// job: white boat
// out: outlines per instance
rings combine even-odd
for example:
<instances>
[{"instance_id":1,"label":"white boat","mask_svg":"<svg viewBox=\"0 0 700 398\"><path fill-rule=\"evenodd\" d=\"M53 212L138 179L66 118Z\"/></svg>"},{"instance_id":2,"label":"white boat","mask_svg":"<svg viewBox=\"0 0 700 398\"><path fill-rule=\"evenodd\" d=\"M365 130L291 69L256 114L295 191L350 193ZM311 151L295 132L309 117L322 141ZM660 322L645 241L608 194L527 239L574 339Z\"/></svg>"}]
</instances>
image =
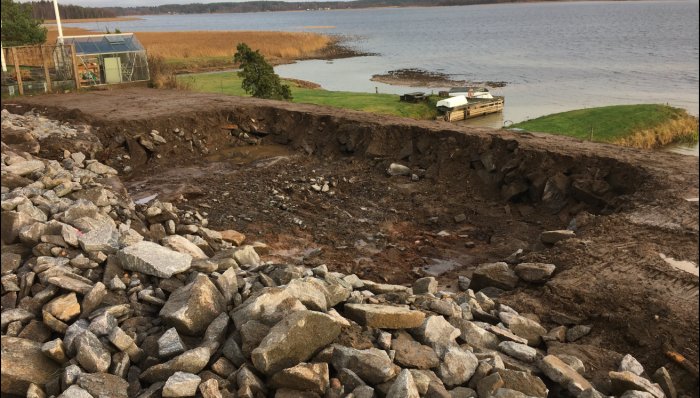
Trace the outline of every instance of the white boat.
<instances>
[{"instance_id":1,"label":"white boat","mask_svg":"<svg viewBox=\"0 0 700 398\"><path fill-rule=\"evenodd\" d=\"M458 109L460 107L465 107L469 104L467 98L463 95L457 95L441 100L436 103L438 110L444 112L450 110Z\"/></svg>"},{"instance_id":2,"label":"white boat","mask_svg":"<svg viewBox=\"0 0 700 398\"><path fill-rule=\"evenodd\" d=\"M463 95L468 98L493 99L494 98L487 88L483 87L456 87L449 90L449 95L450 97Z\"/></svg>"}]
</instances>

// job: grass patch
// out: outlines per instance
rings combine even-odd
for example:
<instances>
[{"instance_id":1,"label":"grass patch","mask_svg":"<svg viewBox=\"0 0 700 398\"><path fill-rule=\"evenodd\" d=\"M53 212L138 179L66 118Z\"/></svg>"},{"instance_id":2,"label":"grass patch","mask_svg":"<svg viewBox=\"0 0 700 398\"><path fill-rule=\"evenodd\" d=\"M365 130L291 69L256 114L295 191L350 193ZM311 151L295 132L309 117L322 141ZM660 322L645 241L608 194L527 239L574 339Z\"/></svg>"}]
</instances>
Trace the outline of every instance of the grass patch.
<instances>
[{"instance_id":1,"label":"grass patch","mask_svg":"<svg viewBox=\"0 0 700 398\"><path fill-rule=\"evenodd\" d=\"M433 119L437 116L435 105L438 99L436 96L430 98L428 102L416 104L400 102L399 95L362 93L335 91L329 91L321 89L304 87L299 82L283 79L283 83L290 85L294 102L329 106L388 115L407 117L417 119ZM217 73L178 76L179 80L186 84L194 91L217 93L238 96L249 96L241 87L241 81L236 72L221 72Z\"/></svg>"},{"instance_id":2,"label":"grass patch","mask_svg":"<svg viewBox=\"0 0 700 398\"><path fill-rule=\"evenodd\" d=\"M554 114L515 124L510 127L529 131L571 136L579 139L610 143L639 148L648 149L656 148L676 142L697 142L698 136L698 119L682 109L656 104L639 104L637 105L621 105L584 109Z\"/></svg>"}]
</instances>

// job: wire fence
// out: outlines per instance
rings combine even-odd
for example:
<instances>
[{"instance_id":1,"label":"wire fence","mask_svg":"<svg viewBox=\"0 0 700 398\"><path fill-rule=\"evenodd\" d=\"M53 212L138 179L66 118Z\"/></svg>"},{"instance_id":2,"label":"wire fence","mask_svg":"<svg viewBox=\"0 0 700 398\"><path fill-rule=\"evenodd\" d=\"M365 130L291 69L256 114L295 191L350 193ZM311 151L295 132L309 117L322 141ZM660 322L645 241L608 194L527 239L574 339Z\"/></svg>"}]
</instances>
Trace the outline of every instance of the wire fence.
<instances>
[{"instance_id":1,"label":"wire fence","mask_svg":"<svg viewBox=\"0 0 700 398\"><path fill-rule=\"evenodd\" d=\"M76 84L76 59L74 47L65 45L36 45L32 46L22 46L1 48L5 63L1 78L1 90L2 96L10 96L64 91L79 88Z\"/></svg>"}]
</instances>

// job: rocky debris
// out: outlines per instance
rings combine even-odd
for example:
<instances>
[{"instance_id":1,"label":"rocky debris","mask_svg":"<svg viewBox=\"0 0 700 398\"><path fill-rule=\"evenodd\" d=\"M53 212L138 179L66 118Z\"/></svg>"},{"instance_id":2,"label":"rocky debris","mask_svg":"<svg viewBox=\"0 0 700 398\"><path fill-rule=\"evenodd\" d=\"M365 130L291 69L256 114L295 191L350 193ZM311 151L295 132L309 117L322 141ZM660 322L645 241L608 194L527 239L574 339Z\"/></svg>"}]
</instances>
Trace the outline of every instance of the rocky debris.
<instances>
[{"instance_id":1,"label":"rocky debris","mask_svg":"<svg viewBox=\"0 0 700 398\"><path fill-rule=\"evenodd\" d=\"M595 387L622 396L676 397L675 384L665 367L655 371L652 382L644 377L644 367L627 355L599 386L586 379L584 363L579 358L550 355L555 343L566 345L590 333L590 326L552 315L553 324L545 324L502 303L498 297L503 291L548 281L555 269L553 264L520 262L521 255L510 256L506 262L479 264L471 280L461 276L456 282L459 292L442 291L434 277L419 278L410 286L381 283L335 272L310 255L300 264L283 264L267 261L268 247L258 242L243 246L246 237L235 231L209 230L206 218L196 211L181 211L171 204L153 199L138 205L105 180L118 181L115 170L95 160L91 151L66 151L59 160L39 159L26 152L39 153L36 142L69 135L68 126L54 126L58 132L33 132L31 120L25 137L15 137L16 146L2 145L2 394L36 397L128 397L266 397L543 397L566 390L573 396L598 397ZM140 140L156 149L167 140L158 132L142 135ZM3 125L17 126L22 117L14 115L8 123L3 110ZM330 196L333 180L316 179L321 193L328 182ZM572 233L543 233L543 241L552 242L554 237ZM461 212L455 220L465 222Z\"/></svg>"},{"instance_id":2,"label":"rocky debris","mask_svg":"<svg viewBox=\"0 0 700 398\"><path fill-rule=\"evenodd\" d=\"M541 242L547 244L554 244L560 241L573 238L576 236L575 232L571 230L554 230L550 231L545 231L541 233L540 238Z\"/></svg>"},{"instance_id":3,"label":"rocky debris","mask_svg":"<svg viewBox=\"0 0 700 398\"><path fill-rule=\"evenodd\" d=\"M411 169L407 166L396 163L391 163L387 170L387 174L390 176L399 176L410 175L411 173Z\"/></svg>"}]
</instances>

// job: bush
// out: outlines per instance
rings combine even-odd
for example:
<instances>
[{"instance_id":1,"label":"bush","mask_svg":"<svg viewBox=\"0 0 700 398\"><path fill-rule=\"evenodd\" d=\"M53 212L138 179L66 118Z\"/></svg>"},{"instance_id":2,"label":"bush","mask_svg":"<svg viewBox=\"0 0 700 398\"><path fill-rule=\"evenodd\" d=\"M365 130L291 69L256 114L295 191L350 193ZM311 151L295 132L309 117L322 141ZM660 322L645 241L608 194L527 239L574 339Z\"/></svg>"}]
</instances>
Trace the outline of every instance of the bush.
<instances>
[{"instance_id":1,"label":"bush","mask_svg":"<svg viewBox=\"0 0 700 398\"><path fill-rule=\"evenodd\" d=\"M33 18L31 4L23 4L17 3L12 0L2 0L2 12L1 17L2 21L1 38L4 46L15 46L37 44L45 43L46 39L47 29L41 25L42 21Z\"/></svg>"},{"instance_id":2,"label":"bush","mask_svg":"<svg viewBox=\"0 0 700 398\"><path fill-rule=\"evenodd\" d=\"M280 80L279 76L275 73L272 67L264 58L258 50L254 51L244 43L239 43L237 47L237 51L234 57L234 62L240 65L241 70L238 74L242 79L242 88L249 94L255 97L268 99L291 100L292 98L291 91L288 85L283 85Z\"/></svg>"},{"instance_id":3,"label":"bush","mask_svg":"<svg viewBox=\"0 0 700 398\"><path fill-rule=\"evenodd\" d=\"M150 77L150 86L156 88L164 88L184 90L189 90L189 84L178 79L173 69L166 63L164 58L161 56L148 55L148 62Z\"/></svg>"}]
</instances>

